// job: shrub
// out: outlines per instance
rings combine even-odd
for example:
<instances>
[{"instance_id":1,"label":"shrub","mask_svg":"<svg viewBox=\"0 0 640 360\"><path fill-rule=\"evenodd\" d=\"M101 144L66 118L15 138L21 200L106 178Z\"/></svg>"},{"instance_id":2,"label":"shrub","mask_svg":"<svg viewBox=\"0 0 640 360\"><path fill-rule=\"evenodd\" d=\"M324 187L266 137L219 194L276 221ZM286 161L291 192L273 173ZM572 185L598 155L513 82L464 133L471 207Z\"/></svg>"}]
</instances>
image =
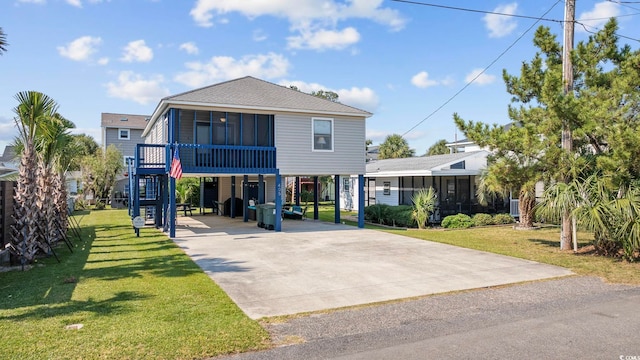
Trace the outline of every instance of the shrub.
<instances>
[{"instance_id":1,"label":"shrub","mask_svg":"<svg viewBox=\"0 0 640 360\"><path fill-rule=\"evenodd\" d=\"M445 217L442 221L441 226L445 228L467 228L471 227L475 224L469 215L463 214L455 214L457 215L452 215Z\"/></svg>"},{"instance_id":2,"label":"shrub","mask_svg":"<svg viewBox=\"0 0 640 360\"><path fill-rule=\"evenodd\" d=\"M502 224L510 224L515 222L515 220L510 214L502 213L503 214L498 214L494 215L493 219L493 223L497 225Z\"/></svg>"},{"instance_id":3,"label":"shrub","mask_svg":"<svg viewBox=\"0 0 640 360\"><path fill-rule=\"evenodd\" d=\"M404 205L398 206L392 206L388 208L387 214L387 218L385 219L385 223L395 226L402 227L411 227L415 226L415 224L412 216L413 208L412 206Z\"/></svg>"},{"instance_id":4,"label":"shrub","mask_svg":"<svg viewBox=\"0 0 640 360\"><path fill-rule=\"evenodd\" d=\"M473 219L474 226L482 226L493 225L494 223L493 217L491 215L484 213L479 213L474 215L472 219Z\"/></svg>"},{"instance_id":5,"label":"shrub","mask_svg":"<svg viewBox=\"0 0 640 360\"><path fill-rule=\"evenodd\" d=\"M104 210L106 206L107 205L103 202L101 201L97 201L99 202L96 202L95 206L95 210Z\"/></svg>"},{"instance_id":6,"label":"shrub","mask_svg":"<svg viewBox=\"0 0 640 360\"><path fill-rule=\"evenodd\" d=\"M377 223L384 224L385 219L387 218L387 214L389 211L390 206L385 204L377 204L365 207L365 219L373 223Z\"/></svg>"}]
</instances>

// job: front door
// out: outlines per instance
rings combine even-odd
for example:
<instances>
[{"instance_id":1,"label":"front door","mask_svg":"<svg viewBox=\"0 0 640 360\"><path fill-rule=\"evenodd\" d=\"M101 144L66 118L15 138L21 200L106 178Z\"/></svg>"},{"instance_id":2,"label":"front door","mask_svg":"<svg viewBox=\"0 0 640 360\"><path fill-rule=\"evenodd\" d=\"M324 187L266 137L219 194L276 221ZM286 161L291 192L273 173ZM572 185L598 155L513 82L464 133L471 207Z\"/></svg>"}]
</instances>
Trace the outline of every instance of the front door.
<instances>
[{"instance_id":1,"label":"front door","mask_svg":"<svg viewBox=\"0 0 640 360\"><path fill-rule=\"evenodd\" d=\"M200 123L200 122L196 124L196 144L201 145L211 145L211 134L210 127L209 123ZM210 149L206 149L198 148L196 155L196 162L197 166L208 167L212 166L211 159L211 153Z\"/></svg>"}]
</instances>

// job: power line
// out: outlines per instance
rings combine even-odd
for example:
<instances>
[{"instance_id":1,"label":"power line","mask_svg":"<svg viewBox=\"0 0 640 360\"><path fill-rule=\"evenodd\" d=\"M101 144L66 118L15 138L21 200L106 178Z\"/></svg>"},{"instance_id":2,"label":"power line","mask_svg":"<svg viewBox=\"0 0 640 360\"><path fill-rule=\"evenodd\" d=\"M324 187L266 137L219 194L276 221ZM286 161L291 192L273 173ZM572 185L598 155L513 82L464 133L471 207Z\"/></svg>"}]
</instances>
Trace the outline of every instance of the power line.
<instances>
[{"instance_id":1,"label":"power line","mask_svg":"<svg viewBox=\"0 0 640 360\"><path fill-rule=\"evenodd\" d=\"M443 108L461 93L468 88L471 84L488 70L492 66L504 55L512 48L532 29L541 21L542 21L547 14L559 3L564 0L558 0L540 17L528 28L511 44L501 53L488 65L472 79L466 83L463 87L427 116L412 127L409 130L402 134L402 138L403 137L415 129L423 123L434 115ZM392 0L395 1L401 1L399 0Z\"/></svg>"},{"instance_id":2,"label":"power line","mask_svg":"<svg viewBox=\"0 0 640 360\"><path fill-rule=\"evenodd\" d=\"M407 0L393 0L391 1L402 3L446 9L460 11L476 13L489 14L510 17L552 22L560 23L564 23L564 20L547 18L523 15L504 13L499 12L475 9L458 7L444 5ZM610 17L600 18L582 19L582 21L608 20ZM615 18L639 15L640 13L635 13L631 14L626 14L615 16ZM607 0L625 6L624 3L635 3L633 2L622 2L611 0ZM639 11L640 9L637 9L630 6L626 7Z\"/></svg>"},{"instance_id":3,"label":"power line","mask_svg":"<svg viewBox=\"0 0 640 360\"><path fill-rule=\"evenodd\" d=\"M596 32L587 29L587 28L591 28L597 30L597 31L602 30L597 27L585 24L579 21L575 21L575 23L581 25L585 31L592 34L596 34ZM640 42L640 39L638 39L626 36L615 32L614 34L619 37L634 41Z\"/></svg>"},{"instance_id":4,"label":"power line","mask_svg":"<svg viewBox=\"0 0 640 360\"><path fill-rule=\"evenodd\" d=\"M546 21L562 23L564 20L553 19L538 17L505 13L501 13L499 12L482 10L449 6L429 3L420 2L408 0L391 0L397 2L423 6L433 7L446 9L460 11L488 14L520 18L537 20L538 21Z\"/></svg>"}]
</instances>

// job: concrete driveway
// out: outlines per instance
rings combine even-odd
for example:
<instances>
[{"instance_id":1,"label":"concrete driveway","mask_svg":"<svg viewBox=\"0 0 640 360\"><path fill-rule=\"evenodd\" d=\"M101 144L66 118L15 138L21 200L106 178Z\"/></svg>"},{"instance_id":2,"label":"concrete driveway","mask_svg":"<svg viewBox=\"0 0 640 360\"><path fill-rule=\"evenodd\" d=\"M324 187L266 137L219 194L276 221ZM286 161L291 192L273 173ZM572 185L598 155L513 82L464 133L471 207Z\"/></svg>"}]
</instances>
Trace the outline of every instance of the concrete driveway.
<instances>
[{"instance_id":1,"label":"concrete driveway","mask_svg":"<svg viewBox=\"0 0 640 360\"><path fill-rule=\"evenodd\" d=\"M307 220L284 220L281 232L267 231L257 227L255 222L245 223L238 219L209 215L190 217L179 217L175 241L231 298L252 319L365 304L453 291L478 288L571 275L571 271L560 267L396 235L344 225Z\"/></svg>"}]
</instances>

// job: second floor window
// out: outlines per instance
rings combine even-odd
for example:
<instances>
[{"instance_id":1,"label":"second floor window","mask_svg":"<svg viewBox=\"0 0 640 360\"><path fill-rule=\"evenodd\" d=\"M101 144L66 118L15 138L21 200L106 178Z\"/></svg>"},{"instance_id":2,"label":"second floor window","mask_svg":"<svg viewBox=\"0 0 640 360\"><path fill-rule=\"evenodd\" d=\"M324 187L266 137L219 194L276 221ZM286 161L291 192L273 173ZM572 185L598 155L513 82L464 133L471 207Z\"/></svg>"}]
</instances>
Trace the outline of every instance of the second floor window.
<instances>
[{"instance_id":1,"label":"second floor window","mask_svg":"<svg viewBox=\"0 0 640 360\"><path fill-rule=\"evenodd\" d=\"M333 119L321 118L312 118L313 126L313 151L333 151Z\"/></svg>"},{"instance_id":2,"label":"second floor window","mask_svg":"<svg viewBox=\"0 0 640 360\"><path fill-rule=\"evenodd\" d=\"M119 129L118 132L118 139L121 140L129 140L130 138L130 129Z\"/></svg>"}]
</instances>

